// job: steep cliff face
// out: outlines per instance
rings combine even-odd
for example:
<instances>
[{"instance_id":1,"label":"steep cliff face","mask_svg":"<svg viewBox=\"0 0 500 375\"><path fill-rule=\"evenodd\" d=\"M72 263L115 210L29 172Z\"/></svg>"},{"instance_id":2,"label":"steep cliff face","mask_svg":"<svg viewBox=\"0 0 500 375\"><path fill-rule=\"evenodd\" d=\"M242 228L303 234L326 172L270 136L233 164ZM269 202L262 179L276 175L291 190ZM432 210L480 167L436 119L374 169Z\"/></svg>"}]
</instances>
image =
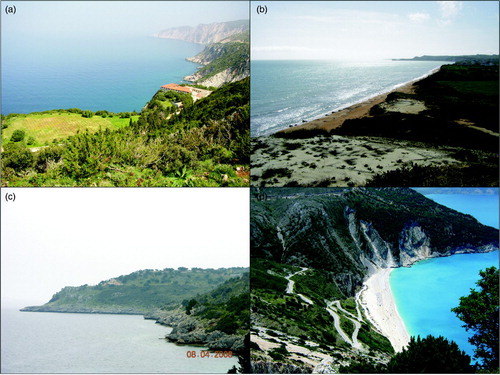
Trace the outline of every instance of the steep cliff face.
<instances>
[{"instance_id":1,"label":"steep cliff face","mask_svg":"<svg viewBox=\"0 0 500 375\"><path fill-rule=\"evenodd\" d=\"M249 76L250 57L249 44L249 20L230 21L229 22L197 25L197 27L180 27L164 30L159 33L157 37L164 38L177 39L197 43L206 44L205 49L195 56L187 58L186 60L202 65L195 74L184 77L184 80L210 87L219 87L227 83L235 82L243 79Z\"/></svg>"},{"instance_id":2,"label":"steep cliff face","mask_svg":"<svg viewBox=\"0 0 500 375\"><path fill-rule=\"evenodd\" d=\"M365 188L345 189L269 189L252 190L251 209L251 243L252 327L251 332L253 373L285 372L340 373L353 363L375 363L386 364L394 350L391 342L368 317L361 296L363 282L375 272L385 268L405 266L429 257L450 255L459 252L480 252L498 249L498 230L480 224L473 218L437 204L411 189L395 188L369 189ZM377 302L383 301L378 293Z\"/></svg>"},{"instance_id":3,"label":"steep cliff face","mask_svg":"<svg viewBox=\"0 0 500 375\"><path fill-rule=\"evenodd\" d=\"M498 230L484 226L471 217L441 206L411 189L355 189L350 191L318 190L318 194L310 194L301 198L288 199L280 196L274 196L266 201L252 200L251 229L252 256L270 259L281 263L326 270L333 273L340 289L347 295L353 296L355 288L361 284L363 280L377 269L391 267L408 266L420 260L432 257L450 255L457 252L484 252L498 248Z\"/></svg>"},{"instance_id":4,"label":"steep cliff face","mask_svg":"<svg viewBox=\"0 0 500 375\"><path fill-rule=\"evenodd\" d=\"M228 41L207 45L204 50L195 56L187 59L188 60L202 65L194 75L184 77L185 80L208 86L219 87L226 83L235 82L245 78L249 76L250 66L249 42L233 41Z\"/></svg>"},{"instance_id":5,"label":"steep cliff face","mask_svg":"<svg viewBox=\"0 0 500 375\"><path fill-rule=\"evenodd\" d=\"M186 26L171 28L160 31L157 36L160 38L183 40L189 42L203 44L208 44L220 42L232 36L245 32L249 30L249 20L237 20L239 21L234 21L218 23L205 24L201 24L195 27Z\"/></svg>"},{"instance_id":6,"label":"steep cliff face","mask_svg":"<svg viewBox=\"0 0 500 375\"><path fill-rule=\"evenodd\" d=\"M432 255L430 248L430 239L422 229L421 227L414 223L411 223L404 228L400 233L399 248L399 252L400 260L398 265L403 266L408 266L420 260L426 259L432 256L439 256L437 252Z\"/></svg>"}]
</instances>

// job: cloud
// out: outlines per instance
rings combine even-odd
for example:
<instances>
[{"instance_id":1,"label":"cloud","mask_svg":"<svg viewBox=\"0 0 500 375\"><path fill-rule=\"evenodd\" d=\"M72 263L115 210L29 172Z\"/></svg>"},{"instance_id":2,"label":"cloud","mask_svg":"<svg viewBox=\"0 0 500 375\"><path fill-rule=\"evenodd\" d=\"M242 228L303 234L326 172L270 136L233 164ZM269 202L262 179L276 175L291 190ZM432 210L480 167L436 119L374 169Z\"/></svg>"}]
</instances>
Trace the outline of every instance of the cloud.
<instances>
[{"instance_id":1,"label":"cloud","mask_svg":"<svg viewBox=\"0 0 500 375\"><path fill-rule=\"evenodd\" d=\"M445 21L451 21L452 18L456 17L461 10L462 8L462 2L460 1L438 1L439 8L440 10L441 16L444 20Z\"/></svg>"},{"instance_id":2,"label":"cloud","mask_svg":"<svg viewBox=\"0 0 500 375\"><path fill-rule=\"evenodd\" d=\"M423 22L429 19L430 17L431 16L427 13L412 13L408 15L408 17L410 20L410 21L418 23Z\"/></svg>"}]
</instances>

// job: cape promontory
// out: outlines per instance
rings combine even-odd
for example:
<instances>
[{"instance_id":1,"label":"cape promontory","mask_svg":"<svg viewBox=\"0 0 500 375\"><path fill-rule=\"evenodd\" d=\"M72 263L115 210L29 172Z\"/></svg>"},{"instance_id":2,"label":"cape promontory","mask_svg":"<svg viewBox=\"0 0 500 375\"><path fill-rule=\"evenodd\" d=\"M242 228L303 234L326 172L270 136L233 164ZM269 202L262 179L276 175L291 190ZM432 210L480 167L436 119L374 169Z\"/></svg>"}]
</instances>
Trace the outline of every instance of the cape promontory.
<instances>
[{"instance_id":1,"label":"cape promontory","mask_svg":"<svg viewBox=\"0 0 500 375\"><path fill-rule=\"evenodd\" d=\"M201 24L195 27L185 26L170 28L161 31L156 35L160 38L175 39L194 43L205 44L217 43L222 41L225 39L234 35L249 31L249 20L239 20L234 21L206 24Z\"/></svg>"}]
</instances>

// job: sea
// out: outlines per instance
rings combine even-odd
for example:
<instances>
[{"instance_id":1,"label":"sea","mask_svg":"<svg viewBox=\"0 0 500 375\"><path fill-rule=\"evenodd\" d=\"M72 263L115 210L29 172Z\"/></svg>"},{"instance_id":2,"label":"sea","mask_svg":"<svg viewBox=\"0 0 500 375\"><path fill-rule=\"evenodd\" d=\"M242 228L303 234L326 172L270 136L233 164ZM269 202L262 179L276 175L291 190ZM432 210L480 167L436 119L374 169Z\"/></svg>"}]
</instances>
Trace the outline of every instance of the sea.
<instances>
[{"instance_id":1,"label":"sea","mask_svg":"<svg viewBox=\"0 0 500 375\"><path fill-rule=\"evenodd\" d=\"M1 81L2 85L2 114L17 113L26 113L56 109L80 108L86 110L106 110L116 112L140 111L162 85L170 83L181 83L184 77L194 73L198 65L185 60L201 51L204 46L177 40L165 39L149 36L120 37L116 35L84 36L67 36L62 34L49 36L39 35L2 35L1 57L2 61Z\"/></svg>"},{"instance_id":2,"label":"sea","mask_svg":"<svg viewBox=\"0 0 500 375\"><path fill-rule=\"evenodd\" d=\"M1 352L1 373L225 373L235 365L238 367L237 357L225 358L201 357L200 353L206 347L180 346L163 339L172 329L157 324L138 315L88 314L21 312L16 309L2 309ZM197 356L192 356L193 350Z\"/></svg>"},{"instance_id":3,"label":"sea","mask_svg":"<svg viewBox=\"0 0 500 375\"><path fill-rule=\"evenodd\" d=\"M451 312L451 308L458 306L460 297L468 295L471 288L477 288L476 283L480 279L479 271L492 266L499 267L499 251L486 253L468 254L457 254L449 257L435 258L420 261L408 268L401 267L393 270L390 276L390 283L398 311L401 316L410 335L424 338L428 335L442 336L457 343L460 348L473 358L475 347L469 343L468 338L473 334L462 327L464 323L456 317L455 313ZM498 192L494 194L483 194L471 193L474 189L470 189L469 194L430 194L426 196L436 202L460 212L472 215L483 224L498 228L499 204Z\"/></svg>"},{"instance_id":4,"label":"sea","mask_svg":"<svg viewBox=\"0 0 500 375\"><path fill-rule=\"evenodd\" d=\"M251 62L251 136L254 137L272 134L287 127L318 118L389 91L411 81L427 75L447 62L425 61L401 61L383 60L358 62L354 61L270 61L259 60Z\"/></svg>"}]
</instances>

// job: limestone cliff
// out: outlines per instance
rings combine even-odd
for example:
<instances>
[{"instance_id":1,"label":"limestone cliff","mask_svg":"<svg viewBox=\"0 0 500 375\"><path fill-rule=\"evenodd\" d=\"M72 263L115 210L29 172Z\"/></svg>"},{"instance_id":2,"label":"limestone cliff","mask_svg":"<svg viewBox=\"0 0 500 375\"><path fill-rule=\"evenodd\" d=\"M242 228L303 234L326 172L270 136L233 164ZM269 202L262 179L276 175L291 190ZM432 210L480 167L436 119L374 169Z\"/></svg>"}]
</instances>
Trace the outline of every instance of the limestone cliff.
<instances>
[{"instance_id":1,"label":"limestone cliff","mask_svg":"<svg viewBox=\"0 0 500 375\"><path fill-rule=\"evenodd\" d=\"M353 296L355 290L371 273L380 268L408 266L422 259L459 253L491 251L498 248L498 230L481 224L469 215L465 215L438 204L410 189L389 188L379 189L360 188L356 189L317 189L317 192L291 198L283 196L278 190L268 189L268 201L253 200L251 219L251 256L269 259L282 263L325 270L333 273L339 287L347 295Z\"/></svg>"},{"instance_id":2,"label":"limestone cliff","mask_svg":"<svg viewBox=\"0 0 500 375\"><path fill-rule=\"evenodd\" d=\"M243 79L249 76L250 67L249 24L249 20L239 20L230 22L201 25L194 27L181 27L164 30L157 35L161 38L167 38L183 40L196 43L206 44L205 49L195 56L187 58L187 60L201 65L197 72L183 78L188 81L210 87L219 87L227 83L235 82Z\"/></svg>"},{"instance_id":3,"label":"limestone cliff","mask_svg":"<svg viewBox=\"0 0 500 375\"><path fill-rule=\"evenodd\" d=\"M498 230L481 224L469 215L465 215L440 205L411 189L399 188L268 188L252 190L251 203L251 322L251 356L254 373L344 373L349 366L361 363L386 364L394 351L392 344L371 321L364 308L361 296L363 282L371 275L382 268L406 266L423 259L463 252L484 252L498 249Z\"/></svg>"},{"instance_id":4,"label":"limestone cliff","mask_svg":"<svg viewBox=\"0 0 500 375\"><path fill-rule=\"evenodd\" d=\"M237 20L239 21L234 21L218 23L205 24L201 24L195 27L185 26L170 28L161 31L156 35L160 38L183 40L189 42L204 44L218 43L233 36L244 32L248 32L249 28L249 20Z\"/></svg>"}]
</instances>

